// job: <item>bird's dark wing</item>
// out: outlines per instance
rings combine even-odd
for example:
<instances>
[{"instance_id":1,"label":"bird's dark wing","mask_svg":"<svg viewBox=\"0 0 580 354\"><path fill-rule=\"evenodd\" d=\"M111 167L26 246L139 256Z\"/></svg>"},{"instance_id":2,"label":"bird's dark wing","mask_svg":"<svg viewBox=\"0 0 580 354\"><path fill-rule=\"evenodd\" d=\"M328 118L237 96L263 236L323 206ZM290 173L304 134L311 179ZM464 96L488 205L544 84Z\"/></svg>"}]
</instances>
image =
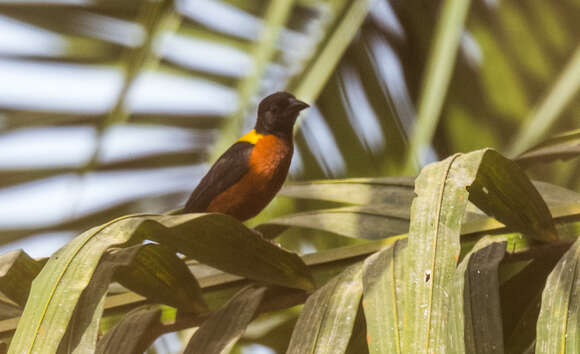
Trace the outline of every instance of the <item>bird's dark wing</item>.
<instances>
[{"instance_id":1,"label":"bird's dark wing","mask_svg":"<svg viewBox=\"0 0 580 354\"><path fill-rule=\"evenodd\" d=\"M184 213L199 212L204 212L213 199L241 179L249 171L249 159L254 145L248 142L237 142L225 151L214 164L206 175L202 179L200 183L192 193L183 210Z\"/></svg>"}]
</instances>

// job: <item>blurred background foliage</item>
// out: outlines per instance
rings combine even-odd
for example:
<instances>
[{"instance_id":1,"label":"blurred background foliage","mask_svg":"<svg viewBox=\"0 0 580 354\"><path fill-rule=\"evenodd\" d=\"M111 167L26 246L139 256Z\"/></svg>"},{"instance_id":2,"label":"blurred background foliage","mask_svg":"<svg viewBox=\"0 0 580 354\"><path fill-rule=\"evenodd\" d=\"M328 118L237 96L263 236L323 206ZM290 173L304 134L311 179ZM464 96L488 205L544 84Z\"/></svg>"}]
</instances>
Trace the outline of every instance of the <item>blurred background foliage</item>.
<instances>
[{"instance_id":1,"label":"blurred background foliage","mask_svg":"<svg viewBox=\"0 0 580 354\"><path fill-rule=\"evenodd\" d=\"M23 247L36 256L47 255L81 231L124 214L139 212L161 212L180 207L212 160L254 123L257 102L272 91L287 90L314 105L299 121L291 180L416 174L420 166L453 154L490 146L513 158L549 136L580 126L580 45L580 0L434 0L175 0L0 0L0 242L5 250ZM580 166L563 162L531 170L533 178L580 190ZM321 206L308 202L278 198L254 223L276 215ZM309 245L293 244L304 251L333 246L327 242L349 242L315 238ZM243 341L250 344L260 330L257 325ZM286 319L274 331L292 326Z\"/></svg>"}]
</instances>

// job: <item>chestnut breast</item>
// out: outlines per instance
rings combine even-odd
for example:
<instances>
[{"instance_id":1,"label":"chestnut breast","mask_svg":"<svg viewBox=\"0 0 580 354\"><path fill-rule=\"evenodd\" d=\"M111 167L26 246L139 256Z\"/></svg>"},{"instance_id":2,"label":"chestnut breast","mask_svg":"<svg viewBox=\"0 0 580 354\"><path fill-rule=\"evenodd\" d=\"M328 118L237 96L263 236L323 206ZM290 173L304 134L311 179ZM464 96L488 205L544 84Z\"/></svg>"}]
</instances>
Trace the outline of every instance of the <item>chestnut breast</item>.
<instances>
[{"instance_id":1,"label":"chestnut breast","mask_svg":"<svg viewBox=\"0 0 580 354\"><path fill-rule=\"evenodd\" d=\"M207 208L207 212L219 212L231 215L241 220L246 220L256 215L272 200L283 184L287 176L293 152L293 142L273 135L264 135L255 140L255 144L248 160L249 170L240 180L216 197Z\"/></svg>"}]
</instances>

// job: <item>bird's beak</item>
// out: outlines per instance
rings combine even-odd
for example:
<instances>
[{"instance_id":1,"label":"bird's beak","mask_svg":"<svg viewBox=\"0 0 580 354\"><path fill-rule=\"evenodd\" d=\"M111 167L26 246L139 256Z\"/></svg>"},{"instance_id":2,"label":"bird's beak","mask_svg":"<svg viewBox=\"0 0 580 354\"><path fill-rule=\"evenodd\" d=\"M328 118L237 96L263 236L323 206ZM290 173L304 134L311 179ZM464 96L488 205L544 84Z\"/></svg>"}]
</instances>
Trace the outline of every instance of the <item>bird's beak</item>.
<instances>
[{"instance_id":1,"label":"bird's beak","mask_svg":"<svg viewBox=\"0 0 580 354\"><path fill-rule=\"evenodd\" d=\"M292 98L287 109L294 112L298 112L304 109L309 107L310 106L306 103L297 99L293 98Z\"/></svg>"}]
</instances>

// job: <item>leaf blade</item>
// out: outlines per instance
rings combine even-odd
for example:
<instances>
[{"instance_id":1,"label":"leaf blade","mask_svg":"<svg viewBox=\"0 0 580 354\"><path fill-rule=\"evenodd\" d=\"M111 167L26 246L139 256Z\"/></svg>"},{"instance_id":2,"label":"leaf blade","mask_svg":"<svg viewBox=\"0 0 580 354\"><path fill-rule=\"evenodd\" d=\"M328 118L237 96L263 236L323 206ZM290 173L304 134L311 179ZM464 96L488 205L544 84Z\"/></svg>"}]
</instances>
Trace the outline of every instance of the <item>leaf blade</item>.
<instances>
[{"instance_id":1,"label":"leaf blade","mask_svg":"<svg viewBox=\"0 0 580 354\"><path fill-rule=\"evenodd\" d=\"M509 150L511 154L517 154L521 153L539 141L539 140L556 121L566 106L574 97L580 88L580 46L578 46L569 61L556 80L553 86L534 109L527 118L523 127L519 130L519 134L514 138Z\"/></svg>"},{"instance_id":2,"label":"leaf blade","mask_svg":"<svg viewBox=\"0 0 580 354\"><path fill-rule=\"evenodd\" d=\"M268 235L268 229L274 226L297 227L321 230L330 232L347 237L362 238L372 240L384 238L401 234L408 231L409 219L409 215L408 210L397 206L387 205L373 205L371 206L349 207L321 210L311 212L299 213L271 220L258 226L256 229L260 231L264 230Z\"/></svg>"},{"instance_id":3,"label":"leaf blade","mask_svg":"<svg viewBox=\"0 0 580 354\"><path fill-rule=\"evenodd\" d=\"M163 245L151 244L141 245L136 255L132 257L131 264L116 269L114 278L122 285L154 302L166 304L182 310L193 312L205 312L207 308L202 297L201 289L197 281L185 263L173 252Z\"/></svg>"},{"instance_id":4,"label":"leaf blade","mask_svg":"<svg viewBox=\"0 0 580 354\"><path fill-rule=\"evenodd\" d=\"M507 241L501 237L485 237L478 241L471 251L467 254L457 268L450 291L452 297L450 313L454 326L450 326L449 347L459 352L463 351L471 353L488 353L503 350L503 337L499 290L498 269L499 263L505 255Z\"/></svg>"},{"instance_id":5,"label":"leaf blade","mask_svg":"<svg viewBox=\"0 0 580 354\"><path fill-rule=\"evenodd\" d=\"M409 205L414 197L413 186L414 178L392 178L376 178L360 179L354 178L350 179L315 181L289 184L283 187L278 195L295 198L321 200L361 205L376 204L391 204L405 206Z\"/></svg>"},{"instance_id":6,"label":"leaf blade","mask_svg":"<svg viewBox=\"0 0 580 354\"><path fill-rule=\"evenodd\" d=\"M580 130L577 129L561 134L552 137L535 146L519 155L516 159L517 162L525 167L533 164L551 162L558 159L566 159L575 157L580 154Z\"/></svg>"},{"instance_id":7,"label":"leaf blade","mask_svg":"<svg viewBox=\"0 0 580 354\"><path fill-rule=\"evenodd\" d=\"M425 76L422 85L418 107L417 122L410 140L410 144L408 153L407 164L409 171L415 164L415 160L421 163L435 132L451 78L465 21L471 1L467 0L447 0L442 5L441 14L436 26L433 46L430 51Z\"/></svg>"},{"instance_id":8,"label":"leaf blade","mask_svg":"<svg viewBox=\"0 0 580 354\"><path fill-rule=\"evenodd\" d=\"M580 243L578 239L560 260L548 277L542 296L540 312L537 323L536 352L577 352L580 348L580 329L578 325L580 316L580 304L578 300L580 295L580 276L578 259L580 259Z\"/></svg>"},{"instance_id":9,"label":"leaf blade","mask_svg":"<svg viewBox=\"0 0 580 354\"><path fill-rule=\"evenodd\" d=\"M287 353L291 354L312 353L328 353L343 352L347 349L354 325L362 293L362 264L358 263L348 268L309 297L299 318L292 335Z\"/></svg>"},{"instance_id":10,"label":"leaf blade","mask_svg":"<svg viewBox=\"0 0 580 354\"><path fill-rule=\"evenodd\" d=\"M266 293L267 288L263 287L249 286L236 293L224 307L211 315L196 332L192 337L184 351L184 354L207 353L228 353L232 346L241 336L250 322L256 314L259 306Z\"/></svg>"},{"instance_id":11,"label":"leaf blade","mask_svg":"<svg viewBox=\"0 0 580 354\"><path fill-rule=\"evenodd\" d=\"M110 353L134 353L143 352L149 347L152 338L156 337L153 332L156 324L160 322L161 310L156 304L152 306L146 306L137 308L126 314L123 318L114 328L110 329L98 343L95 353L101 354Z\"/></svg>"},{"instance_id":12,"label":"leaf blade","mask_svg":"<svg viewBox=\"0 0 580 354\"><path fill-rule=\"evenodd\" d=\"M183 253L198 256L203 260L210 259L210 263L242 275L246 275L264 281L273 279L275 283L292 287L309 288L313 286L311 276L305 264L296 254L285 251L264 239L231 217L217 214L187 214L178 216L160 215L130 215L112 221L102 226L91 229L72 241L52 257L33 283L31 294L10 348L10 352L22 353L38 350L56 350L64 336L69 321L84 289L88 286L102 256L109 248L139 242L146 238L152 238L171 247L179 246ZM211 257L217 257L217 261Z\"/></svg>"},{"instance_id":13,"label":"leaf blade","mask_svg":"<svg viewBox=\"0 0 580 354\"><path fill-rule=\"evenodd\" d=\"M42 267L41 263L33 259L21 250L16 250L0 256L0 291L7 296L10 300L14 301L21 306L24 306L28 297L30 287L34 278L38 275Z\"/></svg>"},{"instance_id":14,"label":"leaf blade","mask_svg":"<svg viewBox=\"0 0 580 354\"><path fill-rule=\"evenodd\" d=\"M363 307L367 325L367 342L370 353L401 353L401 335L403 328L404 284L404 253L406 246L406 241L398 241L391 246L369 257L365 261L363 277Z\"/></svg>"},{"instance_id":15,"label":"leaf blade","mask_svg":"<svg viewBox=\"0 0 580 354\"><path fill-rule=\"evenodd\" d=\"M403 333L403 350L413 352L427 352L431 350L445 350L447 314L449 306L448 294L451 281L460 253L459 235L468 200L489 214L493 214L496 218L515 230L522 230L532 237L543 241L556 239L557 233L550 212L540 195L516 164L492 150L485 149L462 155L454 155L443 161L426 166L416 180L415 189L417 196L412 204L407 265L409 276L406 290L405 319L409 325Z\"/></svg>"}]
</instances>

